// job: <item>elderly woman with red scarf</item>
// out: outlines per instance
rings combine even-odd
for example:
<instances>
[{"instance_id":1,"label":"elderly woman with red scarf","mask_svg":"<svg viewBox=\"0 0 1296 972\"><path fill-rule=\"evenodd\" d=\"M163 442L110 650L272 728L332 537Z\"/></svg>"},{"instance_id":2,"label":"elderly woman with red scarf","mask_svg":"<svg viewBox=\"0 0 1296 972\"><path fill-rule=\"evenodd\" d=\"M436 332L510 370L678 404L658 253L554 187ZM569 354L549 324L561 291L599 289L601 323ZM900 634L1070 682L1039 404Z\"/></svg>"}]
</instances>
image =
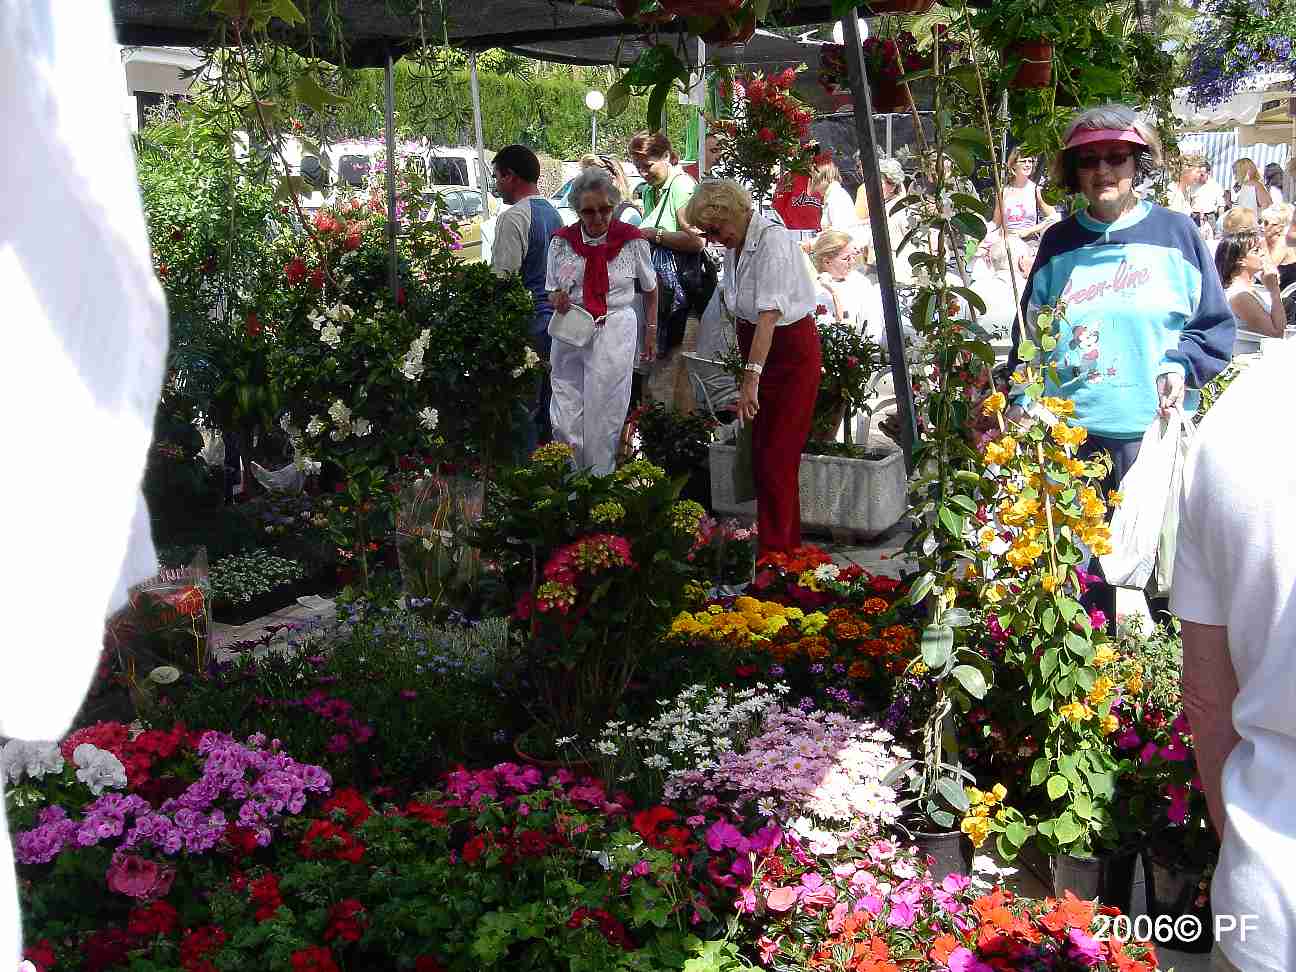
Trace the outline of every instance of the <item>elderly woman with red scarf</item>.
<instances>
[{"instance_id":1,"label":"elderly woman with red scarf","mask_svg":"<svg viewBox=\"0 0 1296 972\"><path fill-rule=\"evenodd\" d=\"M636 280L643 294L646 332L642 359L655 360L658 299L656 272L652 264L649 245L636 228L611 217L621 194L607 171L589 167L576 176L570 193L580 221L556 232L549 246L546 287L556 313L564 315L573 303L582 306L596 321L595 333L583 347L554 338L550 358L552 391L550 413L555 439L573 447L576 466L602 476L613 472L619 438L629 406L635 354L639 342L637 318L633 306Z\"/></svg>"}]
</instances>

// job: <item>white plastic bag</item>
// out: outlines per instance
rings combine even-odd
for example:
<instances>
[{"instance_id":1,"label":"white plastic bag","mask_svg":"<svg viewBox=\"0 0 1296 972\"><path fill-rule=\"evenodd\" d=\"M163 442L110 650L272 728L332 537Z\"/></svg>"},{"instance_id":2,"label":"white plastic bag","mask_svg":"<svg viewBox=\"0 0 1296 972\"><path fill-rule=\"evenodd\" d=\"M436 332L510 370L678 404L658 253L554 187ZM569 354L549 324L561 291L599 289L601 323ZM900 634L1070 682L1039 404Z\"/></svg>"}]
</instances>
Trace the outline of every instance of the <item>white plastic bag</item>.
<instances>
[{"instance_id":1,"label":"white plastic bag","mask_svg":"<svg viewBox=\"0 0 1296 972\"><path fill-rule=\"evenodd\" d=\"M1126 473L1119 487L1124 497L1111 522L1112 553L1099 557L1107 583L1114 586L1144 590L1155 567L1168 503L1171 499L1176 462L1186 422L1181 410L1175 409L1167 419L1156 418L1145 432L1136 462Z\"/></svg>"},{"instance_id":2,"label":"white plastic bag","mask_svg":"<svg viewBox=\"0 0 1296 972\"><path fill-rule=\"evenodd\" d=\"M1150 597L1165 597L1170 594L1176 551L1184 468L1189 450L1192 444L1195 426L1190 418L1184 417L1180 424L1180 432L1174 451L1173 468L1159 542L1155 570L1145 592Z\"/></svg>"}]
</instances>

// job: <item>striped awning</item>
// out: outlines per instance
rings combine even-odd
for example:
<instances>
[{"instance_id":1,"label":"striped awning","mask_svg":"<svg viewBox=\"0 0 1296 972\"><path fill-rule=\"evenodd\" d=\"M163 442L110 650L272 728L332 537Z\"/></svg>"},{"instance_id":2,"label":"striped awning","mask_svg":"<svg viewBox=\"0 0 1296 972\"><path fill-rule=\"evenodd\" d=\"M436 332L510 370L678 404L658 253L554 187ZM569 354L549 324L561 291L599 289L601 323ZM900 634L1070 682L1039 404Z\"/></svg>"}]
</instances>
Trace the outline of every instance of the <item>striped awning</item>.
<instances>
[{"instance_id":1,"label":"striped awning","mask_svg":"<svg viewBox=\"0 0 1296 972\"><path fill-rule=\"evenodd\" d=\"M1269 162L1285 164L1291 152L1291 147L1285 142L1281 144L1258 143L1246 145L1241 144L1236 131L1196 133L1181 136L1178 149L1183 153L1195 152L1204 155L1212 165L1212 174L1220 184L1226 186L1232 182L1232 169L1234 162L1243 157L1252 159L1262 173Z\"/></svg>"}]
</instances>

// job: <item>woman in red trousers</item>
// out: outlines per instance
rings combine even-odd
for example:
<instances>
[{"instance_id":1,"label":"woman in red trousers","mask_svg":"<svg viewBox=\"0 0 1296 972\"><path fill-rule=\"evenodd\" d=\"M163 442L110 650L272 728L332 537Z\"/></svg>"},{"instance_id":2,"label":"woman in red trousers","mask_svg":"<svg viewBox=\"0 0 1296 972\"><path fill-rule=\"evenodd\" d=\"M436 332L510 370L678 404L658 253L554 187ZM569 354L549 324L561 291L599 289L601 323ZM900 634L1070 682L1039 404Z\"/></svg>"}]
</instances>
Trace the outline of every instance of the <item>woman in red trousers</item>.
<instances>
[{"instance_id":1,"label":"woman in red trousers","mask_svg":"<svg viewBox=\"0 0 1296 972\"><path fill-rule=\"evenodd\" d=\"M790 550L800 545L799 464L808 437L821 375L821 348L814 320L816 293L806 260L794 235L754 211L750 195L734 181L722 180L702 183L690 201L685 218L710 240L726 247L721 295L726 312L737 319L737 334L745 365L738 406L740 418L751 423L760 554Z\"/></svg>"}]
</instances>

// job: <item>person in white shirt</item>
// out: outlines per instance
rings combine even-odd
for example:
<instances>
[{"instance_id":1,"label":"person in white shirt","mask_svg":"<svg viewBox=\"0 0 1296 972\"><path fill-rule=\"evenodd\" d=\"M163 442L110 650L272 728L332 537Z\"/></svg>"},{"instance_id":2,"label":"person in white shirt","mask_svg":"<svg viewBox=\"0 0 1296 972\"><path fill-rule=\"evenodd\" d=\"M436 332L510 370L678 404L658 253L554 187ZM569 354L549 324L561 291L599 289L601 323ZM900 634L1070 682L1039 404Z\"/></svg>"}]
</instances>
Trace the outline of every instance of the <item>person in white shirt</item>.
<instances>
[{"instance_id":1,"label":"person in white shirt","mask_svg":"<svg viewBox=\"0 0 1296 972\"><path fill-rule=\"evenodd\" d=\"M1210 888L1213 914L1235 916L1233 927L1221 921L1212 970L1288 972L1296 967L1296 811L1290 775L1296 763L1296 694L1292 674L1292 651L1296 636L1296 455L1275 432L1273 419L1288 413L1296 346L1282 344L1239 375L1202 422L1185 470L1170 606L1183 624L1183 698L1208 811L1223 844Z\"/></svg>"},{"instance_id":2,"label":"person in white shirt","mask_svg":"<svg viewBox=\"0 0 1296 972\"><path fill-rule=\"evenodd\" d=\"M865 229L864 221L858 216L849 192L843 186L838 168L831 160L817 163L810 179L808 190L811 194L820 196L823 200L820 230L841 230L862 243Z\"/></svg>"},{"instance_id":3,"label":"person in white shirt","mask_svg":"<svg viewBox=\"0 0 1296 972\"><path fill-rule=\"evenodd\" d=\"M1272 262L1264 238L1260 233L1251 230L1224 236L1216 249L1215 263L1231 309L1239 326L1263 336L1283 337L1286 326L1286 313L1281 300L1279 272ZM1261 277L1262 287L1257 287L1254 282L1257 275Z\"/></svg>"},{"instance_id":4,"label":"person in white shirt","mask_svg":"<svg viewBox=\"0 0 1296 972\"><path fill-rule=\"evenodd\" d=\"M1258 213L1269 206L1272 201L1270 194L1262 179L1258 168L1252 159L1244 157L1235 161L1233 169L1237 187L1233 194L1233 207L1248 209Z\"/></svg>"},{"instance_id":5,"label":"person in white shirt","mask_svg":"<svg viewBox=\"0 0 1296 972\"><path fill-rule=\"evenodd\" d=\"M809 435L822 369L821 346L813 317L818 299L799 243L790 232L754 211L750 195L732 180L720 180L699 185L687 208L686 219L712 241L725 246L724 270L720 286L725 309L737 319L739 347L746 364L738 405L739 418L752 424L752 462L756 491L759 546L762 554L790 550L800 546L799 466L801 454Z\"/></svg>"},{"instance_id":6,"label":"person in white shirt","mask_svg":"<svg viewBox=\"0 0 1296 972\"><path fill-rule=\"evenodd\" d=\"M1191 195L1191 205L1193 213L1206 238L1213 236L1217 228L1217 221L1224 206L1224 188L1212 177L1212 165L1208 159L1203 159L1201 182L1196 186Z\"/></svg>"},{"instance_id":7,"label":"person in white shirt","mask_svg":"<svg viewBox=\"0 0 1296 972\"><path fill-rule=\"evenodd\" d=\"M859 268L860 249L847 233L837 230L827 230L818 235L811 246L811 260L816 270L820 296L825 297L825 305L839 322L849 323L879 345L885 342L885 328L882 315L881 292L876 280Z\"/></svg>"},{"instance_id":8,"label":"person in white shirt","mask_svg":"<svg viewBox=\"0 0 1296 972\"><path fill-rule=\"evenodd\" d=\"M1167 194L1167 209L1193 217L1193 194L1206 180L1206 161L1203 155L1195 153L1185 153L1180 156L1176 181L1170 184ZM1200 219L1193 220L1200 225Z\"/></svg>"},{"instance_id":9,"label":"person in white shirt","mask_svg":"<svg viewBox=\"0 0 1296 972\"><path fill-rule=\"evenodd\" d=\"M988 249L988 264L977 263L971 285L986 303L986 312L977 316L977 323L991 334L996 341L1008 341L1033 263L1035 254L1023 241L1011 237L995 240Z\"/></svg>"}]
</instances>

